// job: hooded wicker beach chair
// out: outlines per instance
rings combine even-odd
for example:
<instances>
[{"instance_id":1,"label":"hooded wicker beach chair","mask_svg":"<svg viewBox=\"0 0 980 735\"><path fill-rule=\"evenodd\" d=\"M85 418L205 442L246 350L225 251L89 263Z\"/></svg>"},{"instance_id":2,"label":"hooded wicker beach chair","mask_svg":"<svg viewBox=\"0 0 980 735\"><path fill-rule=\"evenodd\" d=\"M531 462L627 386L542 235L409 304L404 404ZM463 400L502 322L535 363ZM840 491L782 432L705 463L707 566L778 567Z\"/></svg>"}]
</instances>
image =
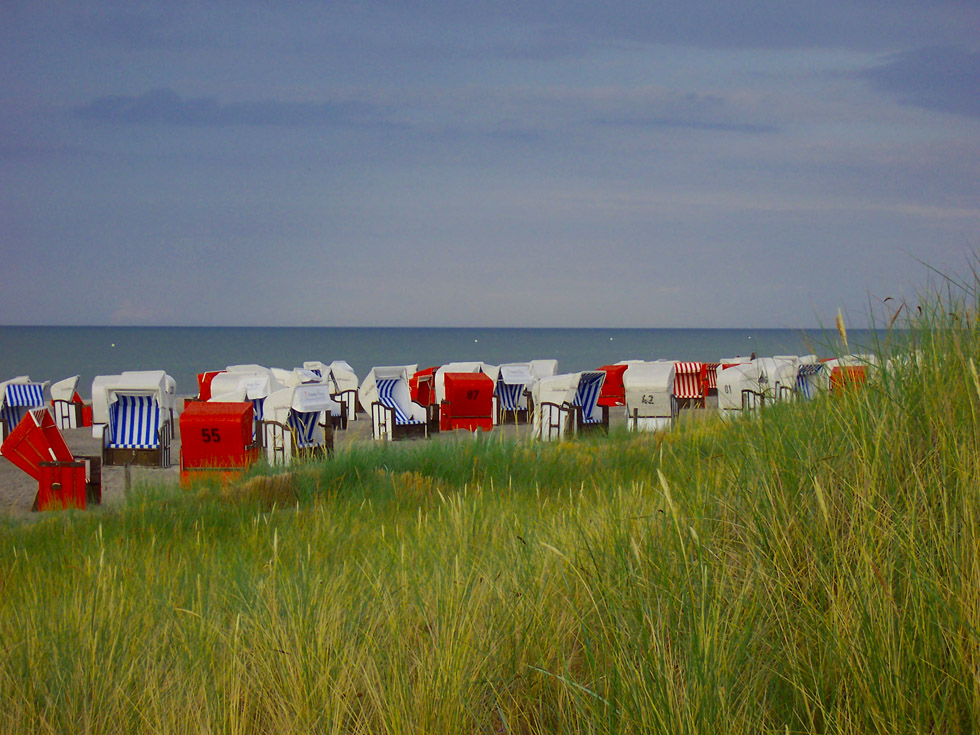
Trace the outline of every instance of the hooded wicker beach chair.
<instances>
[{"instance_id":1,"label":"hooded wicker beach chair","mask_svg":"<svg viewBox=\"0 0 980 735\"><path fill-rule=\"evenodd\" d=\"M428 425L426 409L410 399L409 376L417 372L417 365L410 366L389 366L373 368L360 387L360 402L369 412L372 418L372 434L375 439L391 441L408 438L428 438Z\"/></svg>"},{"instance_id":2,"label":"hooded wicker beach chair","mask_svg":"<svg viewBox=\"0 0 980 735\"><path fill-rule=\"evenodd\" d=\"M623 377L628 429L634 431L655 431L669 428L676 413L675 401L673 395L675 376L675 361L656 361L631 363Z\"/></svg>"},{"instance_id":3,"label":"hooded wicker beach chair","mask_svg":"<svg viewBox=\"0 0 980 735\"><path fill-rule=\"evenodd\" d=\"M507 363L499 366L499 371L495 389L498 409L498 424L510 423L517 424L525 424L529 421L528 400L528 389L533 380L530 363Z\"/></svg>"},{"instance_id":4,"label":"hooded wicker beach chair","mask_svg":"<svg viewBox=\"0 0 980 735\"><path fill-rule=\"evenodd\" d=\"M600 430L608 430L609 422L609 406L599 405L599 397L607 374L602 370L581 372L572 402L575 430L579 433Z\"/></svg>"},{"instance_id":5,"label":"hooded wicker beach chair","mask_svg":"<svg viewBox=\"0 0 980 735\"><path fill-rule=\"evenodd\" d=\"M259 423L261 442L267 461L273 465L288 465L296 458L320 458L328 456L334 449L333 423L332 418L333 412L341 409L333 399L328 386L320 383L306 383L276 391L269 395L264 402L264 417Z\"/></svg>"},{"instance_id":6,"label":"hooded wicker beach chair","mask_svg":"<svg viewBox=\"0 0 980 735\"><path fill-rule=\"evenodd\" d=\"M114 376L99 376L94 379L92 388L93 406L93 435L103 439L103 465L119 465L132 464L167 468L171 463L170 451L176 412L176 386L174 380L163 371L133 371Z\"/></svg>"},{"instance_id":7,"label":"hooded wicker beach chair","mask_svg":"<svg viewBox=\"0 0 980 735\"><path fill-rule=\"evenodd\" d=\"M10 380L0 383L0 440L6 437L20 422L31 409L45 407L45 395L49 382L32 382L28 376L19 376Z\"/></svg>"}]
</instances>

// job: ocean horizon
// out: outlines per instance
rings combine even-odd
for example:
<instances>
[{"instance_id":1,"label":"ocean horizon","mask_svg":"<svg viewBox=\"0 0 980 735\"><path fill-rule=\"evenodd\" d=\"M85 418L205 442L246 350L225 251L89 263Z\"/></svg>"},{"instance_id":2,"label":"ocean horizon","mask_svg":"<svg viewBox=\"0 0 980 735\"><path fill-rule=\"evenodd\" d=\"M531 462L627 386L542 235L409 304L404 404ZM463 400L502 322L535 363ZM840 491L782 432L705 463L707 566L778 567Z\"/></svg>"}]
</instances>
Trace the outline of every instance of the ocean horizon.
<instances>
[{"instance_id":1,"label":"ocean horizon","mask_svg":"<svg viewBox=\"0 0 980 735\"><path fill-rule=\"evenodd\" d=\"M393 327L239 327L1 326L0 331L0 381L26 374L34 380L56 381L79 374L79 393L88 399L93 377L131 370L163 369L175 379L179 394L197 394L196 373L251 362L269 367L294 368L309 360L347 360L361 380L373 366L418 364L422 368L457 361L483 361L491 364L557 358L559 372L575 372L630 359L716 361L724 357L783 354L833 356L841 351L839 336L834 328L792 329L585 328ZM873 330L848 330L850 352L869 350L879 335Z\"/></svg>"}]
</instances>

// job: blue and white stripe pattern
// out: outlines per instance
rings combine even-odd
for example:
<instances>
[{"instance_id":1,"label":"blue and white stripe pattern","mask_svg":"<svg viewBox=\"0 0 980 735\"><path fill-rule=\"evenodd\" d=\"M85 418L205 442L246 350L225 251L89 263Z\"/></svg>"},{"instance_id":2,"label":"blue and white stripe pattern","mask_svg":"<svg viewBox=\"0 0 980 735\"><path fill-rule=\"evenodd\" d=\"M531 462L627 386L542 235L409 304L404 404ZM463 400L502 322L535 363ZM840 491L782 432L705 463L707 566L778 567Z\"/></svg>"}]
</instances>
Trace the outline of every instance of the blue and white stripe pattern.
<instances>
[{"instance_id":1,"label":"blue and white stripe pattern","mask_svg":"<svg viewBox=\"0 0 980 735\"><path fill-rule=\"evenodd\" d=\"M296 439L296 444L298 448L307 448L315 445L315 432L320 412L302 412L290 410L287 419L287 425L293 432Z\"/></svg>"},{"instance_id":2,"label":"blue and white stripe pattern","mask_svg":"<svg viewBox=\"0 0 980 735\"><path fill-rule=\"evenodd\" d=\"M376 384L378 395L378 401L384 406L393 410L395 418L395 425L419 424L425 422L413 420L409 415L407 415L394 397L394 391L399 381L398 377L388 379L377 379Z\"/></svg>"},{"instance_id":3,"label":"blue and white stripe pattern","mask_svg":"<svg viewBox=\"0 0 980 735\"><path fill-rule=\"evenodd\" d=\"M517 411L521 409L520 403L525 387L523 384L509 384L502 381L497 382L497 396L500 402L502 409L506 411Z\"/></svg>"},{"instance_id":4,"label":"blue and white stripe pattern","mask_svg":"<svg viewBox=\"0 0 980 735\"><path fill-rule=\"evenodd\" d=\"M6 386L4 405L0 417L6 422L7 430L10 431L19 424L25 414L32 408L44 407L44 385L40 383L11 383Z\"/></svg>"},{"instance_id":5,"label":"blue and white stripe pattern","mask_svg":"<svg viewBox=\"0 0 980 735\"><path fill-rule=\"evenodd\" d=\"M128 449L155 449L159 448L160 407L151 395L117 395L117 399L109 408L109 428L110 432L109 447Z\"/></svg>"},{"instance_id":6,"label":"blue and white stripe pattern","mask_svg":"<svg viewBox=\"0 0 980 735\"><path fill-rule=\"evenodd\" d=\"M602 421L601 414L597 417L593 416L605 377L605 373L601 371L582 372L572 405L581 407L582 411L583 423L598 423Z\"/></svg>"},{"instance_id":7,"label":"blue and white stripe pattern","mask_svg":"<svg viewBox=\"0 0 980 735\"><path fill-rule=\"evenodd\" d=\"M825 366L821 363L815 363L811 364L803 364L799 366L797 377L797 391L807 398L812 398L812 384L808 378L816 375L822 371Z\"/></svg>"}]
</instances>

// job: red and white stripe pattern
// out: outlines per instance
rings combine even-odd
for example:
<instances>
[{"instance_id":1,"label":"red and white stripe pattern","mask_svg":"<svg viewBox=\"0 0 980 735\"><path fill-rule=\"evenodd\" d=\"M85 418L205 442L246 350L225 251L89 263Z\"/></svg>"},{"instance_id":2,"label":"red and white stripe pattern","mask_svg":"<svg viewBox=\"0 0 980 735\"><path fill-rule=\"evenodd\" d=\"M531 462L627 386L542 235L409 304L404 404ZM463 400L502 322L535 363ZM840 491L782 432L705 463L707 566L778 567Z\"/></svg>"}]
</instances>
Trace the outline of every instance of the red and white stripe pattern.
<instances>
[{"instance_id":1,"label":"red and white stripe pattern","mask_svg":"<svg viewBox=\"0 0 980 735\"><path fill-rule=\"evenodd\" d=\"M704 397L702 374L702 362L675 362L674 396L678 399L699 399Z\"/></svg>"},{"instance_id":2,"label":"red and white stripe pattern","mask_svg":"<svg viewBox=\"0 0 980 735\"><path fill-rule=\"evenodd\" d=\"M717 372L720 366L720 363L703 363L704 373L705 377L704 384L706 390L717 390Z\"/></svg>"}]
</instances>

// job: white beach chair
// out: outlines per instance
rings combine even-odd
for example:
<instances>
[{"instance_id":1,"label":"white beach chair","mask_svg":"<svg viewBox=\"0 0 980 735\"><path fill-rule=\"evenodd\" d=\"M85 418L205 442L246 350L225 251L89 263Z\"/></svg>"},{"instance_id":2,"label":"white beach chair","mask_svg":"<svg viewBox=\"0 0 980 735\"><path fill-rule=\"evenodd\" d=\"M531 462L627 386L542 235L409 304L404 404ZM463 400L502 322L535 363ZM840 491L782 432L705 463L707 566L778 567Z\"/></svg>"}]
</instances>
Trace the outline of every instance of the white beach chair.
<instances>
[{"instance_id":1,"label":"white beach chair","mask_svg":"<svg viewBox=\"0 0 980 735\"><path fill-rule=\"evenodd\" d=\"M166 468L171 465L170 446L174 431L174 420L176 413L176 386L174 380L163 371L132 371L112 376L97 376L93 381L92 391L93 405L93 435L103 439L103 465L117 465L133 464Z\"/></svg>"},{"instance_id":2,"label":"white beach chair","mask_svg":"<svg viewBox=\"0 0 980 735\"><path fill-rule=\"evenodd\" d=\"M730 418L741 415L743 411L752 411L762 406L766 399L765 391L760 391L760 374L759 365L754 360L746 363L734 364L719 370L717 379L718 383L718 407L723 418Z\"/></svg>"},{"instance_id":3,"label":"white beach chair","mask_svg":"<svg viewBox=\"0 0 980 735\"><path fill-rule=\"evenodd\" d=\"M76 393L79 376L76 375L53 383L50 388L54 419L56 426L60 429L74 429L82 426L82 404L74 400Z\"/></svg>"},{"instance_id":4,"label":"white beach chair","mask_svg":"<svg viewBox=\"0 0 980 735\"><path fill-rule=\"evenodd\" d=\"M288 465L297 457L324 457L333 451L333 423L328 417L341 408L332 398L326 384L308 383L278 390L268 396L264 403L265 416L260 423L261 444L268 462L273 465Z\"/></svg>"},{"instance_id":5,"label":"white beach chair","mask_svg":"<svg viewBox=\"0 0 980 735\"><path fill-rule=\"evenodd\" d=\"M570 429L572 410L572 403L579 384L580 373L570 373L539 378L531 386L532 414L532 437L543 441L562 440Z\"/></svg>"},{"instance_id":6,"label":"white beach chair","mask_svg":"<svg viewBox=\"0 0 980 735\"><path fill-rule=\"evenodd\" d=\"M388 441L416 437L428 437L427 413L424 407L412 401L409 386L409 377L417 371L417 365L409 366L390 366L373 368L360 387L360 402L369 412L372 418L372 432L375 439Z\"/></svg>"},{"instance_id":7,"label":"white beach chair","mask_svg":"<svg viewBox=\"0 0 980 735\"><path fill-rule=\"evenodd\" d=\"M633 362L624 374L623 379L628 429L634 431L654 431L668 429L671 425L676 409L673 395L675 378L675 362L671 361Z\"/></svg>"}]
</instances>

